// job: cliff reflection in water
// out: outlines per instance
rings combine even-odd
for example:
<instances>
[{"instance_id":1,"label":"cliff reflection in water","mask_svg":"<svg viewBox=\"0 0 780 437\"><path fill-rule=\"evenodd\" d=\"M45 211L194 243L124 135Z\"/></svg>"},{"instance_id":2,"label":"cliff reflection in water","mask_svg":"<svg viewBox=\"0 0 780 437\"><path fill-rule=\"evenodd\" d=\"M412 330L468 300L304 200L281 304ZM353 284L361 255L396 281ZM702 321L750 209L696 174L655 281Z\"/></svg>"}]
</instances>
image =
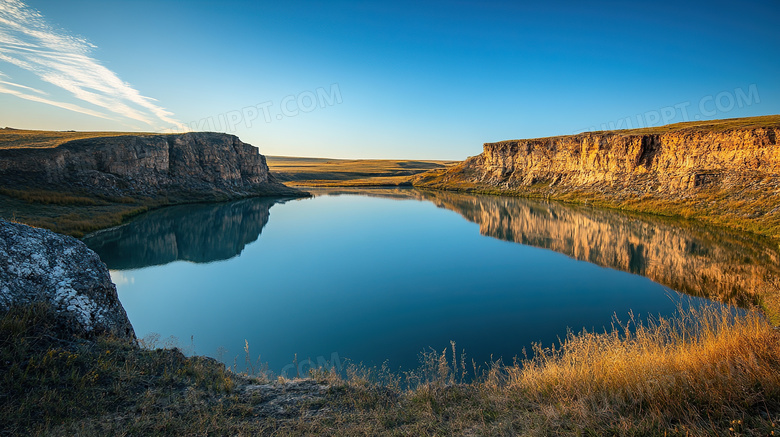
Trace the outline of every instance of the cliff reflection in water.
<instances>
[{"instance_id":1,"label":"cliff reflection in water","mask_svg":"<svg viewBox=\"0 0 780 437\"><path fill-rule=\"evenodd\" d=\"M263 228L268 223L270 206L284 200L264 198L252 198L228 203L183 205L167 207L147 213L123 226L96 233L85 238L84 242L99 255L111 270L125 270L165 264L179 260L202 263L228 259L239 255L246 245L257 240Z\"/></svg>"},{"instance_id":2,"label":"cliff reflection in water","mask_svg":"<svg viewBox=\"0 0 780 437\"><path fill-rule=\"evenodd\" d=\"M780 314L778 302L780 283L780 255L776 247L748 236L727 233L720 229L699 227L680 221L556 203L509 197L467 195L449 192L423 191L420 197L441 207L457 212L469 221L479 224L481 234L500 239L553 250L579 260L644 276L677 291L740 305L762 303L772 316Z\"/></svg>"},{"instance_id":3,"label":"cliff reflection in water","mask_svg":"<svg viewBox=\"0 0 780 437\"><path fill-rule=\"evenodd\" d=\"M479 225L481 234L499 239L552 250L582 261L643 276L677 291L743 306L758 303L764 306L774 322L780 322L780 254L776 246L743 234L730 233L721 229L702 227L683 221L511 197L489 196L399 188L395 189L312 189L319 195L364 195L388 198L428 201L454 212ZM173 206L147 213L126 225L90 236L84 240L112 270L134 269L184 260L199 263L228 259L240 254L246 245L257 240L269 217L269 208L283 199L254 198L223 204Z\"/></svg>"},{"instance_id":4,"label":"cliff reflection in water","mask_svg":"<svg viewBox=\"0 0 780 437\"><path fill-rule=\"evenodd\" d=\"M780 253L777 247L761 239L720 229L698 226L690 222L666 218L514 197L466 194L454 192L410 189L364 190L346 188L321 190L319 194L336 195L359 194L379 197L415 199L429 201L442 208L456 212L466 219L479 225L481 234L503 240L552 250L582 261L643 276L679 292L742 306L761 304L775 323L780 323Z\"/></svg>"}]
</instances>

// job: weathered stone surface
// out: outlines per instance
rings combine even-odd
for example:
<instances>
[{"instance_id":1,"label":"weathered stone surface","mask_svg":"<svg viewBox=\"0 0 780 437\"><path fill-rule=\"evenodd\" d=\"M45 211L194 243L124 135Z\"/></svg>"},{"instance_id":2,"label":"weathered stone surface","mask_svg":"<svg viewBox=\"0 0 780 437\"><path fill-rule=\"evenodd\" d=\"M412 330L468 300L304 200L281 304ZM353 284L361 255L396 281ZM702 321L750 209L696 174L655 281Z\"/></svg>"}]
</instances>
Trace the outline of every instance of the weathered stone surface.
<instances>
[{"instance_id":1,"label":"weathered stone surface","mask_svg":"<svg viewBox=\"0 0 780 437\"><path fill-rule=\"evenodd\" d=\"M322 399L326 396L330 386L323 384L311 379L294 379L285 381L278 381L262 384L247 384L241 386L242 390L237 390L239 396L252 399L255 405L254 413L262 417L285 418L298 417L301 413L301 404L305 402L311 403ZM317 414L316 410L306 412L303 414ZM259 403L256 398L260 398Z\"/></svg>"},{"instance_id":2,"label":"weathered stone surface","mask_svg":"<svg viewBox=\"0 0 780 437\"><path fill-rule=\"evenodd\" d=\"M300 191L289 188L277 182L269 172L265 160L256 147L241 142L236 136L219 133L198 132L172 135L134 135L76 140L49 149L0 149L0 174L5 186L78 189L105 195L160 195L196 193L222 194L231 197L256 194L272 194L301 195Z\"/></svg>"},{"instance_id":3,"label":"weathered stone surface","mask_svg":"<svg viewBox=\"0 0 780 437\"><path fill-rule=\"evenodd\" d=\"M120 337L134 339L134 331L118 298L115 286L112 282L107 268L97 255L79 240L45 230L0 220L0 310L7 310L10 306L44 302L48 302L71 333L83 336L91 336L102 333L111 333Z\"/></svg>"},{"instance_id":4,"label":"weathered stone surface","mask_svg":"<svg viewBox=\"0 0 780 437\"><path fill-rule=\"evenodd\" d=\"M732 183L741 178L767 174L780 175L780 155L774 126L766 128L734 129L723 132L673 132L661 134L625 134L618 132L590 133L568 136L487 143L483 145L483 153L466 161L452 172L460 172L470 181L506 189L516 188L544 182L554 186L643 193L665 192L676 196L705 185Z\"/></svg>"}]
</instances>

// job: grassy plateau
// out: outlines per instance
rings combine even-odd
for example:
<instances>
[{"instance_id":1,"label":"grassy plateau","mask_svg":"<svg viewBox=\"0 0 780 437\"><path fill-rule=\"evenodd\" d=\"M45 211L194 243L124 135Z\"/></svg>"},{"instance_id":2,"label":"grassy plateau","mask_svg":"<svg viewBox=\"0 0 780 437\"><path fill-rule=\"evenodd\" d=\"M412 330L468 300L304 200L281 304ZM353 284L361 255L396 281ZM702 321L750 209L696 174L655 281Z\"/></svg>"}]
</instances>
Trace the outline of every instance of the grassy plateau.
<instances>
[{"instance_id":1,"label":"grassy plateau","mask_svg":"<svg viewBox=\"0 0 780 437\"><path fill-rule=\"evenodd\" d=\"M7 128L0 129L0 149L35 148L53 148L70 141L82 139L119 136L132 135L165 135L160 133L120 132L87 132L65 131L52 131L30 130Z\"/></svg>"},{"instance_id":2,"label":"grassy plateau","mask_svg":"<svg viewBox=\"0 0 780 437\"><path fill-rule=\"evenodd\" d=\"M434 169L443 169L458 162L451 161L376 160L365 159L361 160L268 156L267 161L269 168L279 180L291 186L312 187L368 187L410 185L411 176Z\"/></svg>"}]
</instances>

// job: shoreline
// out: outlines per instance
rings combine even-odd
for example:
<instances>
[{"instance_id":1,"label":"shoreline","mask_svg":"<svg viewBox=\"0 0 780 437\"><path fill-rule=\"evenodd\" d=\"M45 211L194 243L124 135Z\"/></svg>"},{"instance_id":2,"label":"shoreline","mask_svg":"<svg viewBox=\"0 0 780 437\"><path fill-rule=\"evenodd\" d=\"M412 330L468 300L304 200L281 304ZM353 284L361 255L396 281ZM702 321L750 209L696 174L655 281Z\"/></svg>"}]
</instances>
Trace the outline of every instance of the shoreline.
<instances>
[{"instance_id":1,"label":"shoreline","mask_svg":"<svg viewBox=\"0 0 780 437\"><path fill-rule=\"evenodd\" d=\"M0 425L8 431L30 435L187 434L211 433L237 435L376 434L436 435L467 434L580 435L584 434L681 435L731 434L726 429L757 435L770 435L780 421L779 333L754 312L741 315L713 308L683 313L679 317L692 323L682 325L661 319L638 326L637 332L570 333L556 349L535 349L537 357L510 364L497 362L474 368L471 381L471 362L454 346L422 355L419 368L401 375L379 368L348 364L344 374L330 368L315 368L304 378L271 380L262 373L238 373L208 357L183 355L178 349L162 349L108 336L86 339L63 336L46 306L12 308L0 317L0 368L5 376L0 383L7 398L0 398Z\"/></svg>"},{"instance_id":2,"label":"shoreline","mask_svg":"<svg viewBox=\"0 0 780 437\"><path fill-rule=\"evenodd\" d=\"M780 229L774 232L773 227L747 226L756 222L752 220L734 221L725 222L715 217L708 215L709 211L703 210L697 210L692 214L687 214L682 211L682 207L673 202L664 201L659 199L652 199L653 202L660 202L662 210L652 209L651 203L640 200L633 204L626 204L621 201L593 193L579 192L572 194L545 194L538 192L518 190L505 190L489 187L481 187L477 185L470 187L447 187L439 185L415 184L414 188L421 189L469 194L515 197L537 200L554 201L572 205L582 205L611 210L690 221L706 226L712 226L732 231L745 233L755 237L764 239L780 246Z\"/></svg>"}]
</instances>

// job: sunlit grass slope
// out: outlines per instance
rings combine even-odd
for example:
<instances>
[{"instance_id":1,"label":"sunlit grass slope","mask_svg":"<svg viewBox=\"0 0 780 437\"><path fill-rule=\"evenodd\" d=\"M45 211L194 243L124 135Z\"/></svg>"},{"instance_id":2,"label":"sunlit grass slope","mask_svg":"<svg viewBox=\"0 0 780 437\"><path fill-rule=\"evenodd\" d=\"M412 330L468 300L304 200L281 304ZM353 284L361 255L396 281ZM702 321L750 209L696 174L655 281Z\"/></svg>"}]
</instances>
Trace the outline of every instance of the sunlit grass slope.
<instances>
[{"instance_id":1,"label":"sunlit grass slope","mask_svg":"<svg viewBox=\"0 0 780 437\"><path fill-rule=\"evenodd\" d=\"M0 149L27 148L54 148L66 142L81 139L130 135L165 135L158 133L124 132L86 132L25 130L8 128L4 128L0 130Z\"/></svg>"},{"instance_id":2,"label":"sunlit grass slope","mask_svg":"<svg viewBox=\"0 0 780 437\"><path fill-rule=\"evenodd\" d=\"M90 340L64 338L47 307L14 308L0 319L0 430L11 435L508 435L658 435L701 436L772 435L780 419L780 334L759 315L718 307L684 311L679 318L634 326L632 320L607 332L570 334L555 348L534 347L535 356L510 363L474 363L453 344L422 354L420 368L404 373L349 364L342 374L325 368L312 371L310 385L262 374L249 375L227 370L210 359L186 358L176 350L142 349L129 342L107 337ZM275 403L282 395L286 403Z\"/></svg>"}]
</instances>

